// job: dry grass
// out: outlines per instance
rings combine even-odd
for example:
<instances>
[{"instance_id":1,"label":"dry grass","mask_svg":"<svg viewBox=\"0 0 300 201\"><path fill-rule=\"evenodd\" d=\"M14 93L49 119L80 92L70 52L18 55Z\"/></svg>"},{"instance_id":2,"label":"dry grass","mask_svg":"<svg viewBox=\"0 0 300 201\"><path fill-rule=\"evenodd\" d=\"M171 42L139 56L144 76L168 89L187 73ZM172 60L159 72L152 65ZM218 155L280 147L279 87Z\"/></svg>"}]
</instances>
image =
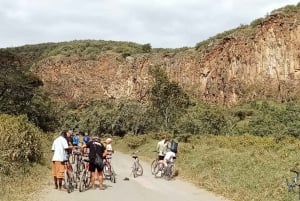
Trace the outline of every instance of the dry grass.
<instances>
[{"instance_id":1,"label":"dry grass","mask_svg":"<svg viewBox=\"0 0 300 201\"><path fill-rule=\"evenodd\" d=\"M230 137L222 136L205 136L197 138L191 138L189 143L179 143L179 152L176 163L178 168L178 172L180 177L194 183L199 186L224 196L231 200L242 201L275 201L280 201L297 200L297 193L288 193L285 181L286 176L290 178L293 175L288 171L292 168L299 168L300 164L298 153L300 149L300 141L294 138L257 137L247 135L243 136ZM151 161L155 156L154 150L155 150L157 140L147 139L147 143L136 148L140 150L140 155ZM129 151L124 142L119 142L115 145L120 149Z\"/></svg>"}]
</instances>

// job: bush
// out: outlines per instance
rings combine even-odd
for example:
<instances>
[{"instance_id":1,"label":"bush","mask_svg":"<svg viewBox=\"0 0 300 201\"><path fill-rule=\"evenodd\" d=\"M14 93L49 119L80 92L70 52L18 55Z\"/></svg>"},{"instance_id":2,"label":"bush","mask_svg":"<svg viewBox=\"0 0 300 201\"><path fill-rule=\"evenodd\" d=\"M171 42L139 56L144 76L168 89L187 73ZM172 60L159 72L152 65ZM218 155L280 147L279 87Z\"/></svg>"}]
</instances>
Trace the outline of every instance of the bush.
<instances>
[{"instance_id":1,"label":"bush","mask_svg":"<svg viewBox=\"0 0 300 201\"><path fill-rule=\"evenodd\" d=\"M41 143L41 133L38 128L31 124L25 116L19 116L17 117L4 114L0 114L0 141L2 142L0 145L0 157L2 161L0 161L0 173L8 173L15 168L22 166L26 163L40 162L42 158Z\"/></svg>"},{"instance_id":2,"label":"bush","mask_svg":"<svg viewBox=\"0 0 300 201\"><path fill-rule=\"evenodd\" d=\"M123 139L123 140L127 145L129 148L134 149L135 149L140 146L147 143L147 139L145 135L139 135L127 134Z\"/></svg>"}]
</instances>

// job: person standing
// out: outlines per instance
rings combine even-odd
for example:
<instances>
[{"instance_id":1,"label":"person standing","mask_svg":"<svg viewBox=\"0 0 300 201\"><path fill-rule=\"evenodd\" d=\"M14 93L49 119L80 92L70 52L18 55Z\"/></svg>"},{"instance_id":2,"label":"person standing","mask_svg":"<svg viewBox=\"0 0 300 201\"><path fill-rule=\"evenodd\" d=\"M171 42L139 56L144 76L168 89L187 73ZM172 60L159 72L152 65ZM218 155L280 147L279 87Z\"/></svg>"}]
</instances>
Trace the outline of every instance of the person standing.
<instances>
[{"instance_id":1,"label":"person standing","mask_svg":"<svg viewBox=\"0 0 300 201\"><path fill-rule=\"evenodd\" d=\"M67 159L67 152L66 154L67 149L69 149L68 143L65 137L67 135L66 132L67 131L63 131L60 136L57 137L54 141L51 148L53 152L52 163L52 172L54 180L55 188L61 190L62 188L62 182L64 178L64 168L65 170L64 161L68 160Z\"/></svg>"},{"instance_id":2,"label":"person standing","mask_svg":"<svg viewBox=\"0 0 300 201\"><path fill-rule=\"evenodd\" d=\"M80 141L79 137L77 133L75 133L73 137L73 146L78 146L80 142Z\"/></svg>"},{"instance_id":3,"label":"person standing","mask_svg":"<svg viewBox=\"0 0 300 201\"><path fill-rule=\"evenodd\" d=\"M86 132L83 138L84 143L87 144L90 140L88 133Z\"/></svg>"},{"instance_id":4,"label":"person standing","mask_svg":"<svg viewBox=\"0 0 300 201\"><path fill-rule=\"evenodd\" d=\"M107 153L104 145L100 142L99 137L95 136L96 137L93 137L91 141L90 141L86 144L82 146L82 149L89 148L89 162L90 160L89 170L91 173L91 181L92 189L95 189L95 181L96 177L98 177L99 183L99 188L100 190L104 190L105 189L103 183L103 173L102 173L104 166L103 159L106 155ZM98 165L99 164L95 164L96 156L97 153L101 158L102 160L102 164Z\"/></svg>"},{"instance_id":5,"label":"person standing","mask_svg":"<svg viewBox=\"0 0 300 201\"><path fill-rule=\"evenodd\" d=\"M166 135L164 135L161 140L157 143L157 147L158 159L159 161L163 161L164 159L164 157L167 151L168 140Z\"/></svg>"}]
</instances>

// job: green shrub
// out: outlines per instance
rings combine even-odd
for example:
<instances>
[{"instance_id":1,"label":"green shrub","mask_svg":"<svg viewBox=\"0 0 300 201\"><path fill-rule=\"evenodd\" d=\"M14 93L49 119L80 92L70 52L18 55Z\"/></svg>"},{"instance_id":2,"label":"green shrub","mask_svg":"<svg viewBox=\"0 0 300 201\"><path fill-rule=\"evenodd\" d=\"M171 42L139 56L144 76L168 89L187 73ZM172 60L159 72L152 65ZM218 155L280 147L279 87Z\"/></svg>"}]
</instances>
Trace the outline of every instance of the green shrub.
<instances>
[{"instance_id":1,"label":"green shrub","mask_svg":"<svg viewBox=\"0 0 300 201\"><path fill-rule=\"evenodd\" d=\"M42 158L41 143L41 133L38 128L31 124L25 116L17 116L17 117L4 114L0 114L0 141L2 142L0 145L0 172L4 173L8 173L15 168L22 166L27 163L39 162Z\"/></svg>"},{"instance_id":2,"label":"green shrub","mask_svg":"<svg viewBox=\"0 0 300 201\"><path fill-rule=\"evenodd\" d=\"M146 135L139 135L127 134L123 139L123 140L127 145L129 148L134 149L135 149L140 146L147 143L147 140Z\"/></svg>"}]
</instances>

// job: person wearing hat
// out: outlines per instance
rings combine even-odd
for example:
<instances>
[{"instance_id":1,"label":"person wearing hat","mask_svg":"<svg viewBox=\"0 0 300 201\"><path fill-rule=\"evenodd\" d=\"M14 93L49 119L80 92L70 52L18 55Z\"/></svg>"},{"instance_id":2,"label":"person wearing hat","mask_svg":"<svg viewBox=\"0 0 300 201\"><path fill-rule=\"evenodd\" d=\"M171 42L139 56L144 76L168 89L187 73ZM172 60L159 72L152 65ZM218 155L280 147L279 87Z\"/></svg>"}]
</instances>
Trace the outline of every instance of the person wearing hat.
<instances>
[{"instance_id":1,"label":"person wearing hat","mask_svg":"<svg viewBox=\"0 0 300 201\"><path fill-rule=\"evenodd\" d=\"M92 189L95 189L95 178L97 175L99 182L99 188L100 190L104 190L105 189L103 183L103 174L102 172L104 167L104 163L102 162L102 165L99 165L95 164L96 154L97 153L101 158L103 161L103 159L106 155L107 154L105 146L101 143L99 138L98 136L94 136L91 141L82 146L82 149L89 148L89 162L90 160L89 170L91 173L91 181Z\"/></svg>"}]
</instances>

